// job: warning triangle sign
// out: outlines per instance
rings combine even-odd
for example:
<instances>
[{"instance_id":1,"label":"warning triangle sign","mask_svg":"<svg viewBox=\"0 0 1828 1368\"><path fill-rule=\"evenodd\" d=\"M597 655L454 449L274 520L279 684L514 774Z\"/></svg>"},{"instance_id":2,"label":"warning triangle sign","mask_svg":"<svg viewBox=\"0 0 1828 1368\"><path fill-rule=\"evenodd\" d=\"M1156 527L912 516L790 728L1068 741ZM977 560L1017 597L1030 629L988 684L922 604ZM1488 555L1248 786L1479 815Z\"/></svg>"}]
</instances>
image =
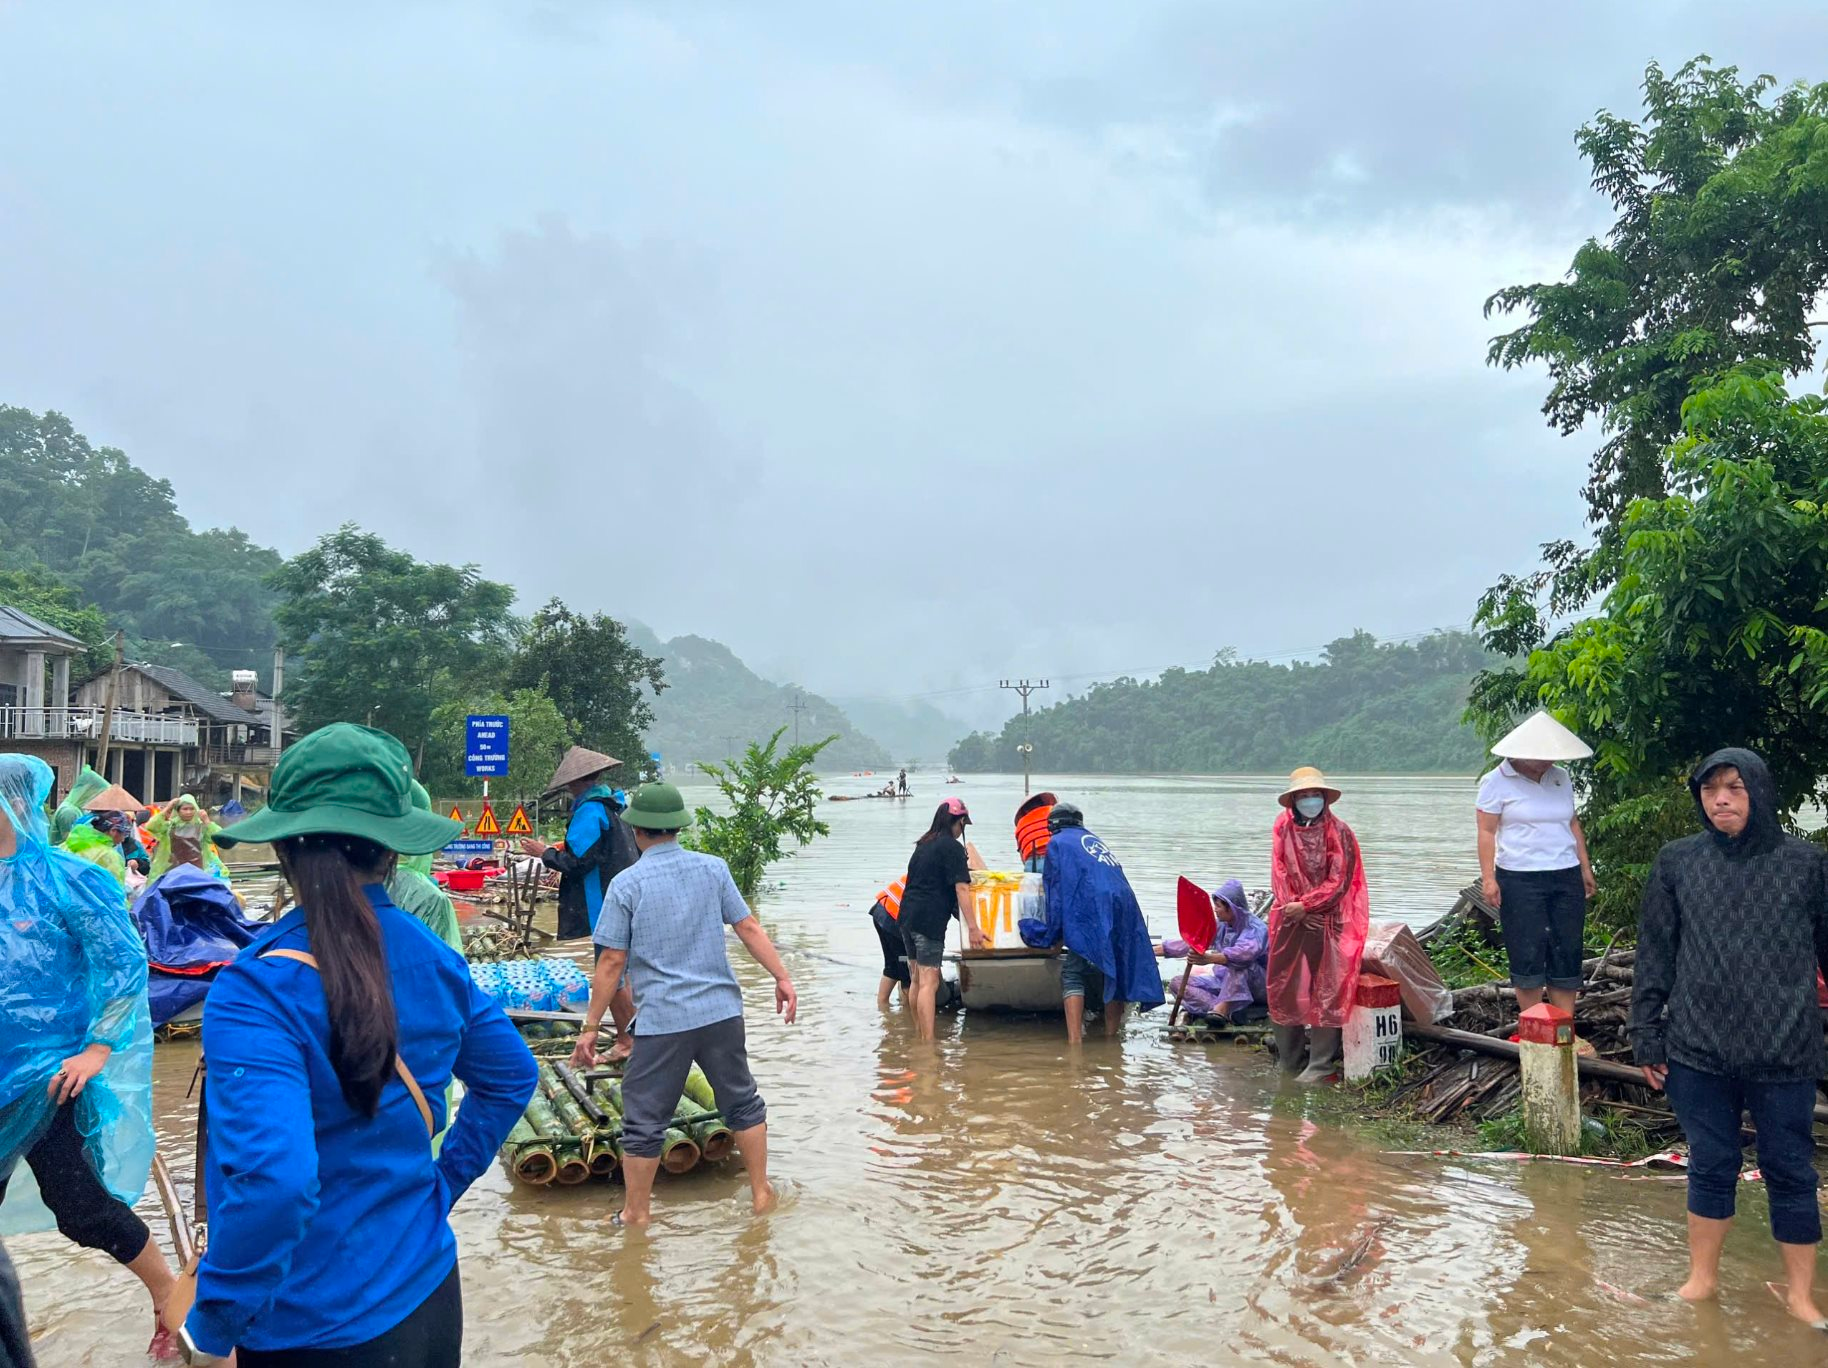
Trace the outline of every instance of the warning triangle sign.
<instances>
[{"instance_id":1,"label":"warning triangle sign","mask_svg":"<svg viewBox=\"0 0 1828 1368\"><path fill-rule=\"evenodd\" d=\"M474 835L480 837L492 837L501 835L500 829L490 804L485 801L479 818L474 829Z\"/></svg>"},{"instance_id":2,"label":"warning triangle sign","mask_svg":"<svg viewBox=\"0 0 1828 1368\"><path fill-rule=\"evenodd\" d=\"M454 805L449 815L451 820L467 825L460 809Z\"/></svg>"},{"instance_id":3,"label":"warning triangle sign","mask_svg":"<svg viewBox=\"0 0 1828 1368\"><path fill-rule=\"evenodd\" d=\"M533 834L533 829L523 805L517 805L505 830L505 834L512 836L529 836Z\"/></svg>"}]
</instances>

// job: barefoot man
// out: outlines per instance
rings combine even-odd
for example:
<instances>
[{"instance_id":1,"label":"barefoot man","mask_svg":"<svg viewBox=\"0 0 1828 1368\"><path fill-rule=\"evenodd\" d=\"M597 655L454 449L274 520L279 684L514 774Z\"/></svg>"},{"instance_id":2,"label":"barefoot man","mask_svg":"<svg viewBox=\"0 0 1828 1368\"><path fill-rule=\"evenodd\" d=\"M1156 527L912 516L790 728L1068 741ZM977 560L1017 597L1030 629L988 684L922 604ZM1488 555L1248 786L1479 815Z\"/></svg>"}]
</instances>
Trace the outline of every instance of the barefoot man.
<instances>
[{"instance_id":1,"label":"barefoot man","mask_svg":"<svg viewBox=\"0 0 1828 1368\"><path fill-rule=\"evenodd\" d=\"M622 1083L625 1204L617 1223L645 1227L664 1136L694 1061L702 1068L748 1172L756 1213L768 1209L775 1195L767 1180L766 1110L747 1060L741 991L727 957L724 927L730 927L753 958L774 977L776 1012L792 1025L798 1008L794 987L769 938L740 895L724 860L681 848L676 836L690 821L683 798L673 785L655 782L638 789L623 820L632 828L641 858L611 882L594 935L600 947L585 1024L571 1062L578 1067L596 1067L595 1035L626 966L636 999L636 1035Z\"/></svg>"},{"instance_id":2,"label":"barefoot man","mask_svg":"<svg viewBox=\"0 0 1828 1368\"><path fill-rule=\"evenodd\" d=\"M1811 1291L1821 1227L1812 1136L1815 1081L1824 1071L1824 1037L1816 985L1816 968L1828 971L1828 877L1821 849L1782 830L1774 781L1763 759L1747 749L1725 749L1705 759L1689 781L1704 831L1663 846L1651 871L1642 906L1630 1025L1634 1057L1651 1086L1666 1089L1690 1146L1688 1189L1690 1273L1679 1294L1692 1302L1715 1297L1722 1250L1734 1213L1741 1163L1741 1115L1752 1115L1774 1237L1781 1251L1787 1284L1778 1293L1792 1316L1818 1327L1824 1319Z\"/></svg>"}]
</instances>

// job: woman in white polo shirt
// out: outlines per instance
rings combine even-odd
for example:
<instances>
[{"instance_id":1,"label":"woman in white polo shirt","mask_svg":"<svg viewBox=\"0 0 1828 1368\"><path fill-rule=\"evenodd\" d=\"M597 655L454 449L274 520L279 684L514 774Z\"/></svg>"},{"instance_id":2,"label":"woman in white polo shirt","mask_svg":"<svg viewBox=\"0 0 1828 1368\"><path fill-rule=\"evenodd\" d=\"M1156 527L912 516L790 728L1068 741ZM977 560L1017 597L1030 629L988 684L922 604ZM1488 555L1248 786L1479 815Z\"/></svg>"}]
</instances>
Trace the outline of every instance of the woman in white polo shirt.
<instances>
[{"instance_id":1,"label":"woman in white polo shirt","mask_svg":"<svg viewBox=\"0 0 1828 1368\"><path fill-rule=\"evenodd\" d=\"M1570 774L1555 762L1582 759L1593 753L1583 741L1545 712L1540 710L1491 747L1502 763L1482 779L1477 798L1478 847L1485 899L1498 909L1519 1012L1544 999L1572 1014L1581 981L1586 901L1595 890Z\"/></svg>"}]
</instances>

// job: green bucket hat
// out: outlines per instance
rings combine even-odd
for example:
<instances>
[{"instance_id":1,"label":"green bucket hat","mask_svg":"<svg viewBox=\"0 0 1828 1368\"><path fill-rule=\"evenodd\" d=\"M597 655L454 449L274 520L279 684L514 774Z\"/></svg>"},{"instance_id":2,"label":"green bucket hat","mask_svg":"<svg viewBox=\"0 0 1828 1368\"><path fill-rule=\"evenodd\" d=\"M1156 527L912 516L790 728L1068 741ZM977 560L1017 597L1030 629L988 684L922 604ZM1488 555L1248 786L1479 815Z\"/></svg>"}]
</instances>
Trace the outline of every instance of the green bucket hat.
<instances>
[{"instance_id":1,"label":"green bucket hat","mask_svg":"<svg viewBox=\"0 0 1828 1368\"><path fill-rule=\"evenodd\" d=\"M623 820L633 827L653 831L676 831L690 824L691 818L681 793L675 786L661 781L642 785L634 794L628 808L623 814Z\"/></svg>"},{"instance_id":2,"label":"green bucket hat","mask_svg":"<svg viewBox=\"0 0 1828 1368\"><path fill-rule=\"evenodd\" d=\"M216 837L218 846L272 842L309 834L339 834L364 838L403 855L431 854L462 834L462 824L415 806L410 758L400 742L387 733L350 723L333 723L307 735L283 753L273 773L267 806Z\"/></svg>"}]
</instances>

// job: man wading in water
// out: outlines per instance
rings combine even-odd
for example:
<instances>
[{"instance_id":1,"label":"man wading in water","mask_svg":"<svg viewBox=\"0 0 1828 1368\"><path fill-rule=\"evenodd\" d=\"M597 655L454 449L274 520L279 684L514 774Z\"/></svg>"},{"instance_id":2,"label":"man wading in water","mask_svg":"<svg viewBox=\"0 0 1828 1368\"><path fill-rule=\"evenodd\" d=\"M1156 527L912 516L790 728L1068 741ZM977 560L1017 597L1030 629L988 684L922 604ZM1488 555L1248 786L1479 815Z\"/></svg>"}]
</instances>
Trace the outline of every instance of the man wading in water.
<instances>
[{"instance_id":1,"label":"man wading in water","mask_svg":"<svg viewBox=\"0 0 1828 1368\"><path fill-rule=\"evenodd\" d=\"M1690 1146L1688 1181L1690 1274L1678 1295L1692 1302L1715 1297L1722 1249L1734 1214L1742 1155L1741 1116L1752 1114L1771 1227L1787 1274L1787 1289L1779 1294L1793 1317L1828 1330L1812 1292L1821 1225L1812 1135L1815 1080L1824 1073L1824 1041L1815 970L1828 971L1828 866L1819 847L1782 832L1774 782L1762 758L1745 749L1725 749L1704 760L1689 782L1705 830L1662 847L1651 872L1642 905L1630 1024L1634 1058L1652 1087L1665 1088Z\"/></svg>"},{"instance_id":2,"label":"man wading in water","mask_svg":"<svg viewBox=\"0 0 1828 1368\"><path fill-rule=\"evenodd\" d=\"M738 891L724 860L679 847L676 836L691 820L677 787L657 782L638 789L625 816L641 853L638 862L612 880L594 936L600 948L586 1020L571 1061L575 1067L596 1068L595 1036L626 967L634 989L638 1029L622 1081L624 1208L615 1223L645 1227L664 1137L694 1061L702 1068L747 1169L757 1214L771 1207L775 1195L767 1180L766 1107L754 1083L747 1060L741 989L729 965L723 928L730 926L753 958L775 979L775 1009L789 1025L796 1019L797 997L792 983L768 937Z\"/></svg>"}]
</instances>

